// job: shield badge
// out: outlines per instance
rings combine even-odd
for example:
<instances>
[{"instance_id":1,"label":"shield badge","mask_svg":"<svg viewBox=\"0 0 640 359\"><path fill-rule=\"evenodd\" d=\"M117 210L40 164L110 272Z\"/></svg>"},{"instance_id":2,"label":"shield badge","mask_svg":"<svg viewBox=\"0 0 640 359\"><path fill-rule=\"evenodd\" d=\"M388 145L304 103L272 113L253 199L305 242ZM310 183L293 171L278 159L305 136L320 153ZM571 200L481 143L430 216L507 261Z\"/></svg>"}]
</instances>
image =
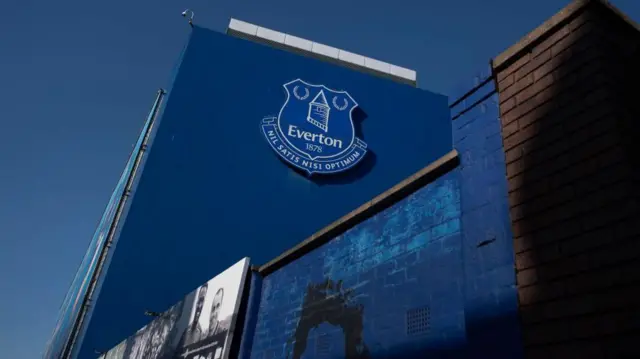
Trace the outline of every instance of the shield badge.
<instances>
[{"instance_id":1,"label":"shield badge","mask_svg":"<svg viewBox=\"0 0 640 359\"><path fill-rule=\"evenodd\" d=\"M358 104L348 92L331 89L323 85L311 84L300 79L296 79L283 85L286 97L285 101L277 117L268 117L263 119L262 126L263 133L274 151L288 163L309 173L323 173L327 174L341 172L351 168L361 161L367 150L367 145L360 139L356 137L352 116L353 111L357 108Z\"/></svg>"}]
</instances>

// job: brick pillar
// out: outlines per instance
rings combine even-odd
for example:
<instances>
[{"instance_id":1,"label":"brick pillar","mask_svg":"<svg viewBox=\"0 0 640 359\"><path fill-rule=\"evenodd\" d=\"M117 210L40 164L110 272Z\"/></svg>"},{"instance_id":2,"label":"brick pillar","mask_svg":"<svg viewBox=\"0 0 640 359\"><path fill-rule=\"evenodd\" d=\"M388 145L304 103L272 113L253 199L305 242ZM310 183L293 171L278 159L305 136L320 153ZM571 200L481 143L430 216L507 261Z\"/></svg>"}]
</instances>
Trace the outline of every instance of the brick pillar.
<instances>
[{"instance_id":1,"label":"brick pillar","mask_svg":"<svg viewBox=\"0 0 640 359\"><path fill-rule=\"evenodd\" d=\"M640 257L638 188L637 184L640 137L637 124L640 120L640 92L634 89L640 82L640 33L638 27L604 1L575 1L493 61L494 72L498 88L508 184L510 213L513 228L520 313L526 358L640 358Z\"/></svg>"}]
</instances>

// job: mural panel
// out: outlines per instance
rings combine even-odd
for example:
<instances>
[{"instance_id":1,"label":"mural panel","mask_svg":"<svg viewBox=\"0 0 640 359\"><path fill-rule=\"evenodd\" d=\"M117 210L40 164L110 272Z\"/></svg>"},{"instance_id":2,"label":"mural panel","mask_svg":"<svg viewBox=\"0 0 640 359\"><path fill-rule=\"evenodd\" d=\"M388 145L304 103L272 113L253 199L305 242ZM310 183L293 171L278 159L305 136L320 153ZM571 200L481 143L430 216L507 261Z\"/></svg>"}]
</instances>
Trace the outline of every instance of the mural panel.
<instances>
[{"instance_id":1,"label":"mural panel","mask_svg":"<svg viewBox=\"0 0 640 359\"><path fill-rule=\"evenodd\" d=\"M252 359L275 358L290 359L337 358L367 359L372 358L410 358L428 354L430 358L457 357L465 342L464 302L458 178L459 172L455 170L388 209L357 226L314 251L263 279L261 300L251 355Z\"/></svg>"},{"instance_id":2,"label":"mural panel","mask_svg":"<svg viewBox=\"0 0 640 359\"><path fill-rule=\"evenodd\" d=\"M198 288L168 310L161 314L149 324L139 330L133 335L106 353L101 355L99 359L226 359L229 355L229 351L233 337L232 333L239 308L249 264L249 260L245 258Z\"/></svg>"}]
</instances>

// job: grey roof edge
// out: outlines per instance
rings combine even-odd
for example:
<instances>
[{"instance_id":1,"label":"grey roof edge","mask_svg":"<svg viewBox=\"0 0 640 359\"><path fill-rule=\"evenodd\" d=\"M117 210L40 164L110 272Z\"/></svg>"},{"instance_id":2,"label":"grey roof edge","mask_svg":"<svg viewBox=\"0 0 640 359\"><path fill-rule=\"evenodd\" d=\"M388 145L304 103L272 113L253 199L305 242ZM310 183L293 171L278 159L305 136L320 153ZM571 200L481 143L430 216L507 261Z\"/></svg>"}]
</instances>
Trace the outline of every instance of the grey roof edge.
<instances>
[{"instance_id":1,"label":"grey roof edge","mask_svg":"<svg viewBox=\"0 0 640 359\"><path fill-rule=\"evenodd\" d=\"M417 75L416 71L333 47L266 28L236 19L231 18L226 33L232 36L275 47L301 55L315 58L362 72L417 87Z\"/></svg>"}]
</instances>

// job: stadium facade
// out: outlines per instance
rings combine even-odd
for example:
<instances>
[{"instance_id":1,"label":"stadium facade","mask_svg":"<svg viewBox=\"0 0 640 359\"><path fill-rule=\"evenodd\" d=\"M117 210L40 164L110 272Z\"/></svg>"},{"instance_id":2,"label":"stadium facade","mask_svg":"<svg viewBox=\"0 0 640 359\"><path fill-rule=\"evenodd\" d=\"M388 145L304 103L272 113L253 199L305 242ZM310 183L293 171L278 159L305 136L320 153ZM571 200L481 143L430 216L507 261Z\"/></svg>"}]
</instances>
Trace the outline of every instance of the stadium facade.
<instances>
[{"instance_id":1,"label":"stadium facade","mask_svg":"<svg viewBox=\"0 0 640 359\"><path fill-rule=\"evenodd\" d=\"M142 133L65 301L45 358L252 358L498 358L543 357L619 358L637 355L637 289L639 267L636 157L630 155L637 126L631 89L639 79L640 39L637 26L605 1L577 0L500 55L449 98L418 88L414 71L233 19L225 35L194 26L169 92L159 91Z\"/></svg>"}]
</instances>

